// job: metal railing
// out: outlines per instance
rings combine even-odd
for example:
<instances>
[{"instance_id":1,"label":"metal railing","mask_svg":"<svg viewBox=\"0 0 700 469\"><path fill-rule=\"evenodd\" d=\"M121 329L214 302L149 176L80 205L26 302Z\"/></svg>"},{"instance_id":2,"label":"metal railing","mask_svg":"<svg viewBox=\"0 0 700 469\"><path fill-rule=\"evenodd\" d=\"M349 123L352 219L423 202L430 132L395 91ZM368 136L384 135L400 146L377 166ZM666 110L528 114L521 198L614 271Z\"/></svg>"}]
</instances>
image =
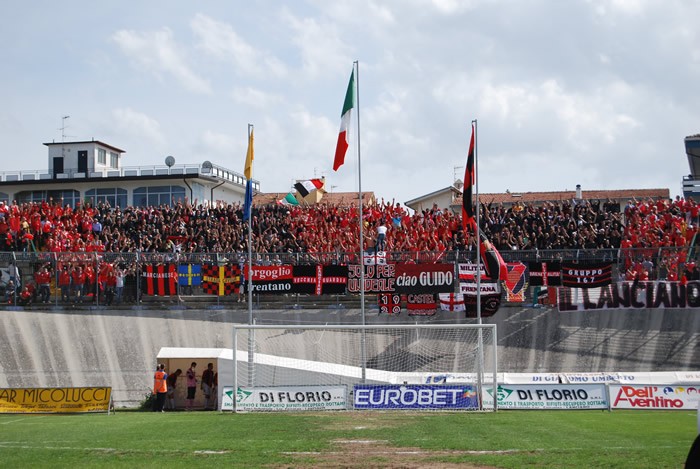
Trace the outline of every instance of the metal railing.
<instances>
[{"instance_id":1,"label":"metal railing","mask_svg":"<svg viewBox=\"0 0 700 469\"><path fill-rule=\"evenodd\" d=\"M135 305L154 300L145 296L141 288L141 275L143 266L147 264L199 264L236 265L242 269L247 263L247 255L241 252L219 253L134 252L0 252L0 299L4 299L4 304L17 306L24 302L20 294L23 287L34 284L33 303L46 299L40 297L34 274L45 266L51 274L49 303L55 305ZM686 263L696 260L696 254L689 248L648 248L644 249L626 249L502 251L501 255L506 262L534 262L579 260L613 262L614 279L622 279L628 268L635 262L640 263L645 260L653 266L649 274L650 279L667 279L672 269L679 278ZM261 266L322 264L343 265L360 263L359 253L337 252L320 253L298 252L278 253L253 253L252 264ZM476 261L476 251L416 252L386 252L385 258L387 263L446 263L455 264ZM192 301L215 304L239 301L238 295L223 297L205 294L200 286L178 286L178 292L168 300L182 305ZM62 291L59 279L60 273L64 267L71 268L77 264L95 272L82 295L75 292L72 285ZM124 286L117 292L106 287L103 277L98 274L106 264L108 268L118 268L124 271ZM13 289L8 287L14 265L18 268L21 280ZM256 304L270 299L270 295L256 295ZM288 299L289 304L299 304L299 297ZM344 301L356 295L346 294ZM367 257L372 258L375 253L366 253ZM340 305L341 299L336 297L335 301Z\"/></svg>"}]
</instances>

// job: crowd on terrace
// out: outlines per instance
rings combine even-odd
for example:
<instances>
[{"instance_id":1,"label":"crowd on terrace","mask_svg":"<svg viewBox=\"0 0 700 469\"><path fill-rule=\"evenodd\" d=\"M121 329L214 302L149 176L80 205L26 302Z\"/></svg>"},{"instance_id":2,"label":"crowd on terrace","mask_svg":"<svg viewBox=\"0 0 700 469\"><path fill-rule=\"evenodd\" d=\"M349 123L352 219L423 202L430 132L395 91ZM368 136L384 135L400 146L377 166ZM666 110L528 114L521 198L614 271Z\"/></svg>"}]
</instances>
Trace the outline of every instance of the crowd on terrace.
<instances>
[{"instance_id":1,"label":"crowd on terrace","mask_svg":"<svg viewBox=\"0 0 700 469\"><path fill-rule=\"evenodd\" d=\"M247 229L244 225L242 206L238 204L219 204L212 206L182 202L154 207L111 207L107 204L67 206L53 199L39 203L0 202L0 249L8 251L85 252L179 252L185 253L247 252ZM630 200L624 208L614 201L578 200L537 204L519 204L509 207L486 202L480 206L480 220L482 229L500 251L621 248L642 248L644 254L663 264L666 271L677 270L678 256L657 258L658 247L684 248L691 243L697 230L700 207L694 201L677 198L673 200ZM354 206L338 206L321 203L309 207L277 205L254 206L252 212L253 251L257 253L303 252L308 253L359 252L358 208ZM365 246L371 249L376 245L378 231L385 231L384 250L392 252L408 252L464 250L474 238L465 240L460 215L454 215L451 210L434 208L413 213L399 204L381 201L363 210ZM624 268L636 267L633 262L642 263L643 258L630 258Z\"/></svg>"}]
</instances>

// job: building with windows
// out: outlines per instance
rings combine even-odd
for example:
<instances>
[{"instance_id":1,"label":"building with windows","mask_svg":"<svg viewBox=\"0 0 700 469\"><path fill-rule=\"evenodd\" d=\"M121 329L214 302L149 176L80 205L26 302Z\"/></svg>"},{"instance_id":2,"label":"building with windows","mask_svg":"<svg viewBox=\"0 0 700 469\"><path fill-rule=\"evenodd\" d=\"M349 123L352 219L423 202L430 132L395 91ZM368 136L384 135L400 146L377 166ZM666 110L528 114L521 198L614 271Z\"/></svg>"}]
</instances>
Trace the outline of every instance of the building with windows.
<instances>
[{"instance_id":1,"label":"building with windows","mask_svg":"<svg viewBox=\"0 0 700 469\"><path fill-rule=\"evenodd\" d=\"M683 184L683 195L685 199L692 199L696 201L700 201L700 134L696 135L688 136L684 139L684 143L690 172L687 176L683 177L682 186Z\"/></svg>"},{"instance_id":2,"label":"building with windows","mask_svg":"<svg viewBox=\"0 0 700 469\"><path fill-rule=\"evenodd\" d=\"M0 172L0 201L23 203L59 200L74 207L79 202L96 204L107 201L112 207L169 205L186 200L200 204L244 202L246 180L243 174L215 165L207 161L197 164L176 164L172 156L166 157L163 165L129 167L122 164L124 150L97 140L86 141L44 143L48 148L48 170L10 171ZM254 179L253 186L255 193L260 190L260 183Z\"/></svg>"}]
</instances>

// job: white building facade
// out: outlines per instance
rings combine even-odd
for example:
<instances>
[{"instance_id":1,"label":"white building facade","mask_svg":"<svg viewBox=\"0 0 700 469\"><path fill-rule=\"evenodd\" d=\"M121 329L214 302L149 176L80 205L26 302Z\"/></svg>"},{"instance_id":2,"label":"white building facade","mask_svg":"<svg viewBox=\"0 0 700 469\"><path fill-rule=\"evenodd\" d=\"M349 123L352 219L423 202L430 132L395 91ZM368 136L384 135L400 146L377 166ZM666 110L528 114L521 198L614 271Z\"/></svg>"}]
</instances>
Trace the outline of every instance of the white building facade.
<instances>
[{"instance_id":1,"label":"white building facade","mask_svg":"<svg viewBox=\"0 0 700 469\"><path fill-rule=\"evenodd\" d=\"M107 202L113 207L171 205L186 201L199 204L235 203L244 201L246 180L242 174L205 161L200 164L175 164L174 158L168 157L163 165L128 167L122 166L122 157L125 151L99 140L70 142L44 143L48 148L48 170L12 171L0 172L0 201L21 203L63 200L63 204L74 206L79 202L96 204ZM254 193L260 190L260 182L253 180Z\"/></svg>"}]
</instances>

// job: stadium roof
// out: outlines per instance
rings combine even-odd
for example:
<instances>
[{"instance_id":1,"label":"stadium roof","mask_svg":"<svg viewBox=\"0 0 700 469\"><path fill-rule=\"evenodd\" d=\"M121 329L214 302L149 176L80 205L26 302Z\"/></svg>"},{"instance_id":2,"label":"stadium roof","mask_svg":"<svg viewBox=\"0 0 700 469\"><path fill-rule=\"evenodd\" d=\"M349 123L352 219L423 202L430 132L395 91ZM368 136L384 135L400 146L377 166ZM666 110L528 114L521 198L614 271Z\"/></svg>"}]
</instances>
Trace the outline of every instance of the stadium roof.
<instances>
[{"instance_id":1,"label":"stadium roof","mask_svg":"<svg viewBox=\"0 0 700 469\"><path fill-rule=\"evenodd\" d=\"M552 202L558 201L571 200L576 198L576 190L569 191L533 192L527 192L485 193L479 194L479 199L481 203L492 203L514 204L518 202L527 203L538 203L547 201ZM670 190L666 188L659 188L657 189L632 189L610 190L584 190L581 194L582 198L586 200L598 200L605 201L609 199L617 201L634 198L638 200L649 198L670 198ZM460 196L455 200L455 204L462 205L462 197Z\"/></svg>"}]
</instances>

